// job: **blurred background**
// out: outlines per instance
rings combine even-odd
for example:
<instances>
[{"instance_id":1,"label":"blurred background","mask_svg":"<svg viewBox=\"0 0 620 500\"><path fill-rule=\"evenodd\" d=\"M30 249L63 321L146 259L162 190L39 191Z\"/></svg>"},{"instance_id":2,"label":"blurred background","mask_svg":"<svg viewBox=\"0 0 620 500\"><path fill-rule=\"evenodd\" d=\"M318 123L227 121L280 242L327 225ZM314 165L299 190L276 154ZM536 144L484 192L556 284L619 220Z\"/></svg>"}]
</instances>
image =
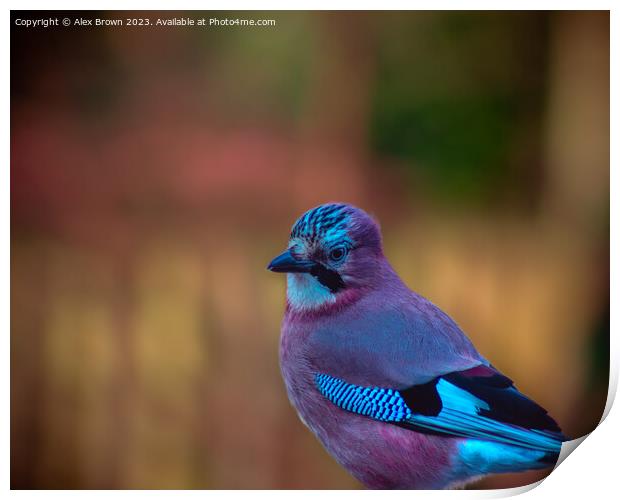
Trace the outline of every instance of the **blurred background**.
<instances>
[{"instance_id":1,"label":"blurred background","mask_svg":"<svg viewBox=\"0 0 620 500\"><path fill-rule=\"evenodd\" d=\"M408 284L452 315L483 353L524 391L548 409L568 435L576 437L592 431L600 419L607 396L609 351L609 16L607 12L173 13L142 12L12 13L12 18L75 17L95 18L162 17L276 19L273 27L175 27L11 28L11 475L13 488L360 488L359 484L336 464L299 420L287 400L278 365L279 326L284 310L285 279L265 271L266 263L285 247L291 224L302 212L325 201L347 201L363 207L381 220L387 256ZM486 478L473 487L496 488L532 483L549 471Z\"/></svg>"}]
</instances>

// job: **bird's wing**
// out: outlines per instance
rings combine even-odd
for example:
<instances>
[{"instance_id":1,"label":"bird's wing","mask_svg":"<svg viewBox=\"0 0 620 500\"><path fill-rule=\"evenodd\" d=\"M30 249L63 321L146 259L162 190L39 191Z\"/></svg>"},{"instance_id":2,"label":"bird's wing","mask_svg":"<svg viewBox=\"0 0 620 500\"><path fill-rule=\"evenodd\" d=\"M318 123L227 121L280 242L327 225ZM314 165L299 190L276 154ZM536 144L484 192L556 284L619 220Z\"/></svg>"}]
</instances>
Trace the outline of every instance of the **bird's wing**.
<instances>
[{"instance_id":1,"label":"bird's wing","mask_svg":"<svg viewBox=\"0 0 620 500\"><path fill-rule=\"evenodd\" d=\"M509 379L490 366L482 364L467 370L454 372L437 377L429 382L401 389L380 387L367 387L355 385L323 373L316 373L315 382L318 390L333 403L345 410L421 432L487 440L558 454L562 441L566 440L556 423L543 408L519 392Z\"/></svg>"}]
</instances>

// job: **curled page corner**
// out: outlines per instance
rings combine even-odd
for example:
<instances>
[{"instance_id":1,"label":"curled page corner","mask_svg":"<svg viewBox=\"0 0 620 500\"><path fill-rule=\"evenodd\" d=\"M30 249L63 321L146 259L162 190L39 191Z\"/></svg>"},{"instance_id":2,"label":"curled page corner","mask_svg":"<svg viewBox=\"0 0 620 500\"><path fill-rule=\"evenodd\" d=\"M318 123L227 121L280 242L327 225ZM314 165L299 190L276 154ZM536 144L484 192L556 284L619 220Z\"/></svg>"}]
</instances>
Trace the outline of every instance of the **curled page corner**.
<instances>
[{"instance_id":1,"label":"curled page corner","mask_svg":"<svg viewBox=\"0 0 620 500\"><path fill-rule=\"evenodd\" d=\"M607 401L602 415L600 420L596 427L591 432L573 440L567 441L562 443L561 450L557 461L554 470L593 432L596 430L607 417L613 405L618 385L618 370L613 368L613 363L610 371Z\"/></svg>"},{"instance_id":2,"label":"curled page corner","mask_svg":"<svg viewBox=\"0 0 620 500\"><path fill-rule=\"evenodd\" d=\"M494 494L491 496L494 498L503 498L517 496L532 490L538 486L549 477L550 474L543 478L532 483L517 487L493 490ZM559 457L553 469L554 471L585 439L592 433L589 433L581 437L562 443Z\"/></svg>"},{"instance_id":3,"label":"curled page corner","mask_svg":"<svg viewBox=\"0 0 620 500\"><path fill-rule=\"evenodd\" d=\"M554 465L554 470L583 442L583 441L591 434L589 433L581 437L568 441L563 442L561 448L559 456L555 466Z\"/></svg>"}]
</instances>

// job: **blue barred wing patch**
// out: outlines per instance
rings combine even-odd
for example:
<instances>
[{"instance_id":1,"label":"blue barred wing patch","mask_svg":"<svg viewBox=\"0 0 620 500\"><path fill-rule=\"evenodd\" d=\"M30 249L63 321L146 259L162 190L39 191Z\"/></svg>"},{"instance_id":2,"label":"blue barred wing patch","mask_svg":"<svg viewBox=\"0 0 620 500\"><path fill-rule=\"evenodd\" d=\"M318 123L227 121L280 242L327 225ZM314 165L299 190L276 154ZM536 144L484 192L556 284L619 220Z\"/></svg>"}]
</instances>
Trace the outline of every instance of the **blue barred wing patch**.
<instances>
[{"instance_id":1,"label":"blue barred wing patch","mask_svg":"<svg viewBox=\"0 0 620 500\"><path fill-rule=\"evenodd\" d=\"M315 383L320 393L332 402L342 409L378 420L388 422L402 422L411 416L411 411L397 390L374 387L363 387L352 384L326 374L318 373L315 377Z\"/></svg>"}]
</instances>

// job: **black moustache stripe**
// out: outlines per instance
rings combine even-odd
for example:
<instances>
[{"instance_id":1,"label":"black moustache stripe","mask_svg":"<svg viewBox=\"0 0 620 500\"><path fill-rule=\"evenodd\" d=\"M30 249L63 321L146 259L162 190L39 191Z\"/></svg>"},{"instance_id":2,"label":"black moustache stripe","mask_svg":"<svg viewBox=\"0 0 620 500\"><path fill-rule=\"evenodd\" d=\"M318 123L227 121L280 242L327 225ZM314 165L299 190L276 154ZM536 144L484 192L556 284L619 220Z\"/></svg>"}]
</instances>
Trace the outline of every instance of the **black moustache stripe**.
<instances>
[{"instance_id":1,"label":"black moustache stripe","mask_svg":"<svg viewBox=\"0 0 620 500\"><path fill-rule=\"evenodd\" d=\"M319 263L316 263L310 270L310 274L316 278L323 285L330 289L331 293L336 293L345 287L345 283L339 273L330 269Z\"/></svg>"}]
</instances>

